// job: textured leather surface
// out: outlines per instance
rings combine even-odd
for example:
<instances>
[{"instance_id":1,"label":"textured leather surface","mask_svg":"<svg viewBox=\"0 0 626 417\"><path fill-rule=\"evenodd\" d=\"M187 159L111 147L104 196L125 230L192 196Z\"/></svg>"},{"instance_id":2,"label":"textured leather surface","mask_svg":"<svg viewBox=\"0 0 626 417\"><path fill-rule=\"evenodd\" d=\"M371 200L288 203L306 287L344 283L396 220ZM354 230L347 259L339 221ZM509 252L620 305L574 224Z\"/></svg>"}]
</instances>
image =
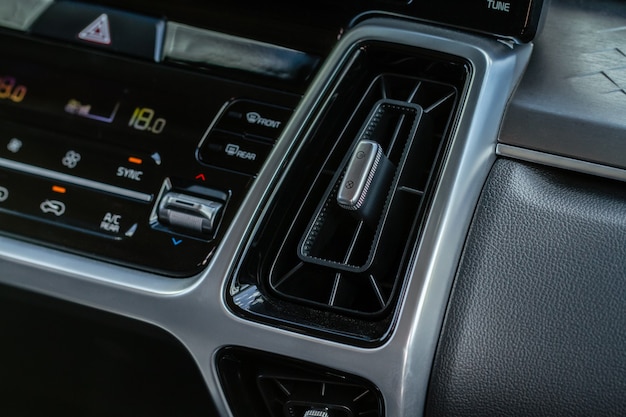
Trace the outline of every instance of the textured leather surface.
<instances>
[{"instance_id":1,"label":"textured leather surface","mask_svg":"<svg viewBox=\"0 0 626 417\"><path fill-rule=\"evenodd\" d=\"M453 289L431 378L426 412L426 416L589 416L626 415L626 185L507 160L499 160L494 167L480 201L470 232Z\"/></svg>"}]
</instances>

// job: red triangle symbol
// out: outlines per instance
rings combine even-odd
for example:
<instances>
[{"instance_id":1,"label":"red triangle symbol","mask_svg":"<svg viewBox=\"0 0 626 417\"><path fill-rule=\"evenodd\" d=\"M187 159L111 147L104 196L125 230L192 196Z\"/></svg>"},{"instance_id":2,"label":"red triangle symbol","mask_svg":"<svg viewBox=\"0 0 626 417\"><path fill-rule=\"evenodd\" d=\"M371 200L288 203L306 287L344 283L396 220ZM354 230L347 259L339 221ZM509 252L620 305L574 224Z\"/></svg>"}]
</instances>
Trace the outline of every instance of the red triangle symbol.
<instances>
[{"instance_id":1,"label":"red triangle symbol","mask_svg":"<svg viewBox=\"0 0 626 417\"><path fill-rule=\"evenodd\" d=\"M109 20L107 14L102 14L81 31L78 35L79 38L86 41L100 44L107 45L111 44L111 40L109 24Z\"/></svg>"}]
</instances>

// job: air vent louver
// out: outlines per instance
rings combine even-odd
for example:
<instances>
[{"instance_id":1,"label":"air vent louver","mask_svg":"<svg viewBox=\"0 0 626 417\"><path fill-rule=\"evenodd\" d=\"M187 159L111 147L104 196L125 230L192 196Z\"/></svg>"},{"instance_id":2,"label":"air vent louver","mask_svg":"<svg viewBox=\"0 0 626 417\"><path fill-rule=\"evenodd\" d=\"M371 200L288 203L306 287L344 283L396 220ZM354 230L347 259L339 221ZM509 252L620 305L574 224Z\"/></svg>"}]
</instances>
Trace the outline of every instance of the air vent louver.
<instances>
[{"instance_id":1,"label":"air vent louver","mask_svg":"<svg viewBox=\"0 0 626 417\"><path fill-rule=\"evenodd\" d=\"M219 354L218 365L219 374L234 415L238 417L326 417L384 417L383 403L378 390L370 383L360 378L310 364L256 351L232 347L225 349Z\"/></svg>"},{"instance_id":2,"label":"air vent louver","mask_svg":"<svg viewBox=\"0 0 626 417\"><path fill-rule=\"evenodd\" d=\"M458 118L457 112L468 74L467 65L448 57L424 55L406 49L370 44L358 51L351 67L329 97L321 119L312 128L275 198L231 288L234 304L245 311L314 329L326 330L336 334L357 334L365 339L380 337L385 332L419 235L450 134ZM379 193L372 218L355 215L337 202L338 189L355 148L365 141L379 144L393 172Z\"/></svg>"},{"instance_id":3,"label":"air vent louver","mask_svg":"<svg viewBox=\"0 0 626 417\"><path fill-rule=\"evenodd\" d=\"M456 100L456 90L451 86L427 81L423 79L384 74L375 79L355 113L367 113L368 117L354 137L349 141L348 151L342 154L339 165L334 157L322 167L313 188L326 190L319 196L310 196L318 205L314 214L303 209L295 219L293 226L281 246L269 274L269 285L277 294L300 301L357 314L378 314L387 307L394 293L408 250L412 245L409 238L413 230L437 151L446 126L437 126L433 133L430 113L444 110L448 115ZM361 139L372 139L381 144L387 156L396 167L395 178L389 190L384 210L375 229L366 226L363 221L354 217L334 201L347 156ZM345 146L335 151L341 154ZM361 119L356 115L353 120Z\"/></svg>"},{"instance_id":4,"label":"air vent louver","mask_svg":"<svg viewBox=\"0 0 626 417\"><path fill-rule=\"evenodd\" d=\"M263 375L258 378L258 384L267 407L270 411L272 417L281 417L290 416L297 417L304 416L308 413L312 416L352 417L357 416L367 416L376 417L382 415L376 394L366 387L322 379L307 379L288 377L283 377L279 375Z\"/></svg>"}]
</instances>

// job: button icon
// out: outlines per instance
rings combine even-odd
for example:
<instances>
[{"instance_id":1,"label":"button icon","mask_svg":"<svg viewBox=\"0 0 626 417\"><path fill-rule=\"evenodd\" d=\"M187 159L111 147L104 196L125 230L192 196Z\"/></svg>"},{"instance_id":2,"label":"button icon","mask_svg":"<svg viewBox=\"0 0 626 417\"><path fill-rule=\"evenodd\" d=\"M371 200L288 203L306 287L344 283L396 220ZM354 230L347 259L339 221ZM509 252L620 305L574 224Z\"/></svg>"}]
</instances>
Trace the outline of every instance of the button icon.
<instances>
[{"instance_id":1,"label":"button icon","mask_svg":"<svg viewBox=\"0 0 626 417\"><path fill-rule=\"evenodd\" d=\"M137 230L139 224L135 223L126 231L125 236L130 238L133 237Z\"/></svg>"},{"instance_id":2,"label":"button icon","mask_svg":"<svg viewBox=\"0 0 626 417\"><path fill-rule=\"evenodd\" d=\"M177 239L174 237L171 238L171 239L174 246L178 246L184 241L181 239Z\"/></svg>"},{"instance_id":3,"label":"button icon","mask_svg":"<svg viewBox=\"0 0 626 417\"><path fill-rule=\"evenodd\" d=\"M9 192L7 188L5 187L1 187L0 185L0 203L5 202L8 198L9 196Z\"/></svg>"},{"instance_id":4,"label":"button icon","mask_svg":"<svg viewBox=\"0 0 626 417\"><path fill-rule=\"evenodd\" d=\"M158 152L154 152L151 156L151 157L156 164L160 166L162 162L162 160L160 155Z\"/></svg>"},{"instance_id":5,"label":"button icon","mask_svg":"<svg viewBox=\"0 0 626 417\"><path fill-rule=\"evenodd\" d=\"M12 138L9 142L7 146L7 148L10 152L14 153L18 153L21 149L23 145L23 143L20 139L16 138Z\"/></svg>"},{"instance_id":6,"label":"button icon","mask_svg":"<svg viewBox=\"0 0 626 417\"><path fill-rule=\"evenodd\" d=\"M81 31L78 35L79 38L86 41L103 45L111 45L111 39L108 15L106 14L102 14Z\"/></svg>"},{"instance_id":7,"label":"button icon","mask_svg":"<svg viewBox=\"0 0 626 417\"><path fill-rule=\"evenodd\" d=\"M66 212L66 207L64 203L60 201L56 200L46 200L40 204L40 208L43 213L50 213L58 217L62 216Z\"/></svg>"},{"instance_id":8,"label":"button icon","mask_svg":"<svg viewBox=\"0 0 626 417\"><path fill-rule=\"evenodd\" d=\"M246 115L246 119L249 124L258 125L271 128L276 129L280 128L282 122L277 120L266 118L257 112L248 112Z\"/></svg>"},{"instance_id":9,"label":"button icon","mask_svg":"<svg viewBox=\"0 0 626 417\"><path fill-rule=\"evenodd\" d=\"M113 233L119 233L120 229L120 223L122 216L118 214L110 213L112 212L107 212L103 218L100 224L100 229L106 231Z\"/></svg>"},{"instance_id":10,"label":"button icon","mask_svg":"<svg viewBox=\"0 0 626 417\"><path fill-rule=\"evenodd\" d=\"M234 157L241 159L254 161L256 160L257 154L253 152L244 151L239 146L235 144L230 143L226 145L224 152L229 156Z\"/></svg>"},{"instance_id":11,"label":"button icon","mask_svg":"<svg viewBox=\"0 0 626 417\"><path fill-rule=\"evenodd\" d=\"M62 160L62 164L67 167L71 169L75 168L78 164L78 163L81 159L81 154L73 150L69 150L66 154Z\"/></svg>"}]
</instances>

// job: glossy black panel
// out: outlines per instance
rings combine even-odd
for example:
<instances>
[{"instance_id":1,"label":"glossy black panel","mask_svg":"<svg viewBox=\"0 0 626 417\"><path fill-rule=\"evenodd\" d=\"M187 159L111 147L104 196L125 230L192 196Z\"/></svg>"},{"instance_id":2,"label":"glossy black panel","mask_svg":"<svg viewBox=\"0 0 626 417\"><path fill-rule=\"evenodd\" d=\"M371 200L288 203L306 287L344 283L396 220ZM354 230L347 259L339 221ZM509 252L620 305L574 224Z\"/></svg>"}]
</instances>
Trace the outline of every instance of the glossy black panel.
<instances>
[{"instance_id":1,"label":"glossy black panel","mask_svg":"<svg viewBox=\"0 0 626 417\"><path fill-rule=\"evenodd\" d=\"M98 2L138 11L143 11L172 20L270 41L289 46L296 46L320 53L326 50L357 16L371 12L382 12L400 14L410 18L415 18L528 41L534 37L539 26L543 0L449 0L445 2L434 0L398 1L382 0L344 0L340 1L324 0L301 2L278 0L267 2L248 0L235 0L227 4L218 0L185 0L174 3L164 0L149 1L143 0L126 1L120 0L107 0Z\"/></svg>"},{"instance_id":2,"label":"glossy black panel","mask_svg":"<svg viewBox=\"0 0 626 417\"><path fill-rule=\"evenodd\" d=\"M201 164L196 155L200 142L223 108L238 97L273 105L251 109L260 115L268 109L282 109L278 114L270 112L264 117L279 116L281 125L286 122L299 96L263 87L175 69L162 65L128 59L91 49L56 46L29 38L4 36L0 42L0 48L9 52L0 65L0 189L0 229L5 233L113 262L174 276L188 276L203 269L272 145L270 140L256 152L253 169L239 163L248 161L225 148L218 151L219 163ZM157 222L156 209L161 195L168 189L200 197L213 193L228 196L219 203L224 205L215 236L199 237L176 228L165 227Z\"/></svg>"},{"instance_id":3,"label":"glossy black panel","mask_svg":"<svg viewBox=\"0 0 626 417\"><path fill-rule=\"evenodd\" d=\"M0 285L0 330L3 334L0 352L2 414L8 416L32 417L44 415L60 415L70 417L145 416L165 417L176 416L216 417L217 413L201 375L191 357L181 344L168 333L143 323Z\"/></svg>"}]
</instances>

